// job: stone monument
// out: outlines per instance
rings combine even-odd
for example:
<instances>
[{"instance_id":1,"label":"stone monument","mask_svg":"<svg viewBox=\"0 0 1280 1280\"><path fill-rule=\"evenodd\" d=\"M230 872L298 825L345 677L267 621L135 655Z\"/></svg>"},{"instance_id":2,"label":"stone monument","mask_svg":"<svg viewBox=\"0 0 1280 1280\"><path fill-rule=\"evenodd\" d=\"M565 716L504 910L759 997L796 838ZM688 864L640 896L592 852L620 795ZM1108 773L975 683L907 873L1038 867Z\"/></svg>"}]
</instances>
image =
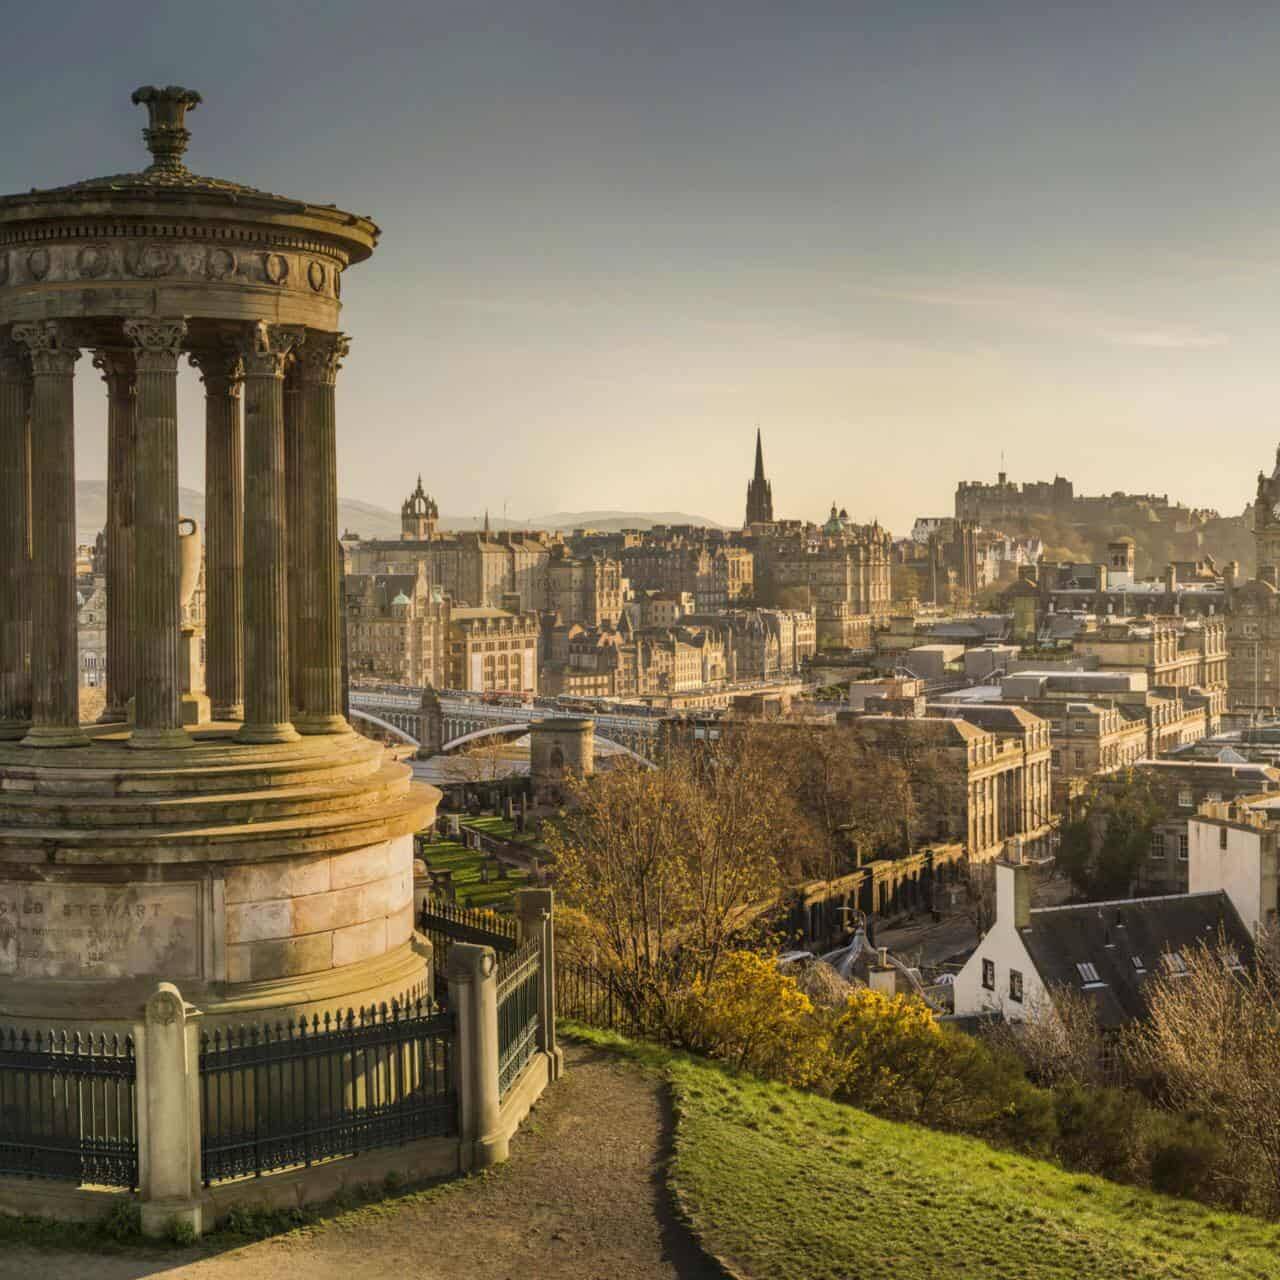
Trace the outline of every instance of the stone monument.
<instances>
[{"instance_id":1,"label":"stone monument","mask_svg":"<svg viewBox=\"0 0 1280 1280\"><path fill-rule=\"evenodd\" d=\"M280 1016L387 1000L423 989L429 953L413 929L413 833L431 823L439 792L411 781L409 768L352 731L345 718L337 519L335 384L349 345L338 324L345 272L372 255L380 232L369 218L191 173L182 161L199 94L173 86L138 89L132 100L148 109L150 165L138 171L0 198L0 1016L6 1021L129 1023L158 981L172 982L211 1019ZM107 704L101 724L78 724L75 571L74 377L84 350L105 379L109 470ZM197 693L184 652L177 468L177 380L183 355L201 372L205 395L208 721L184 711L184 696Z\"/></svg>"}]
</instances>

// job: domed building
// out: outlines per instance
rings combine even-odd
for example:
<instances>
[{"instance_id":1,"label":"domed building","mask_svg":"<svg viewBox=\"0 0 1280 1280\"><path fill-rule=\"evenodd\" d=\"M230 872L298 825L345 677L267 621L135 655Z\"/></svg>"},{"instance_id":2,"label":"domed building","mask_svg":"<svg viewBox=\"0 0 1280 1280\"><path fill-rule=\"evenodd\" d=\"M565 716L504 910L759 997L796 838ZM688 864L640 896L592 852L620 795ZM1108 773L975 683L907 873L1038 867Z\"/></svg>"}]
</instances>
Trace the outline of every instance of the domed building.
<instances>
[{"instance_id":1,"label":"domed building","mask_svg":"<svg viewBox=\"0 0 1280 1280\"><path fill-rule=\"evenodd\" d=\"M380 231L368 217L192 173L183 160L200 95L174 86L138 89L132 100L148 109L151 163L141 170L0 198L0 1006L7 1022L129 1024L158 981L175 982L210 1022L286 1016L399 998L424 989L429 953L414 933L412 836L432 820L438 793L412 782L408 769L346 722L337 516L335 383L351 344L338 326L345 275L374 252ZM77 373L103 377L111 502L106 531L106 706L98 723L81 723L78 711L74 412ZM178 487L178 378L187 359L203 379L207 525L205 622L210 722L183 724Z\"/></svg>"}]
</instances>

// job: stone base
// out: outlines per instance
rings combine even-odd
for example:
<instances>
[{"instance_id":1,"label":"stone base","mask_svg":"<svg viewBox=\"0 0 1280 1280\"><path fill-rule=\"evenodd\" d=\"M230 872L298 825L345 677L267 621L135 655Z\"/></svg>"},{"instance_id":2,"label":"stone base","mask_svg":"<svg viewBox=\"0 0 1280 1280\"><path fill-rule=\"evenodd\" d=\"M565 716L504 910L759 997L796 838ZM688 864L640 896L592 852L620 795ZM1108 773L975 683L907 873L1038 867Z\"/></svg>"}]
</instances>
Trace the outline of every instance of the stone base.
<instances>
[{"instance_id":1,"label":"stone base","mask_svg":"<svg viewBox=\"0 0 1280 1280\"><path fill-rule=\"evenodd\" d=\"M236 736L238 742L253 745L268 745L289 743L297 741L300 735L290 722L281 723L245 723Z\"/></svg>"},{"instance_id":2,"label":"stone base","mask_svg":"<svg viewBox=\"0 0 1280 1280\"><path fill-rule=\"evenodd\" d=\"M413 834L432 823L439 792L423 786L380 744L350 732L269 745L243 745L232 723L176 731L183 746L139 751L125 726L89 726L92 746L45 751L0 741L0 914L12 927L0 930L0 1022L126 1030L158 980L173 982L208 1018L251 1022L327 1013L429 994L430 947L414 942Z\"/></svg>"},{"instance_id":3,"label":"stone base","mask_svg":"<svg viewBox=\"0 0 1280 1280\"><path fill-rule=\"evenodd\" d=\"M89 745L90 740L79 726L67 727L33 726L20 741L22 746L32 748L59 748L80 747Z\"/></svg>"},{"instance_id":4,"label":"stone base","mask_svg":"<svg viewBox=\"0 0 1280 1280\"><path fill-rule=\"evenodd\" d=\"M146 728L134 727L126 745L133 750L161 751L189 749L194 746L194 741L184 728Z\"/></svg>"},{"instance_id":5,"label":"stone base","mask_svg":"<svg viewBox=\"0 0 1280 1280\"><path fill-rule=\"evenodd\" d=\"M181 723L185 726L195 726L209 723L211 719L211 705L208 696L202 692L189 692L182 695L180 707L180 713Z\"/></svg>"},{"instance_id":6,"label":"stone base","mask_svg":"<svg viewBox=\"0 0 1280 1280\"><path fill-rule=\"evenodd\" d=\"M199 1238L204 1233L206 1204L203 1197L195 1199L163 1199L141 1202L141 1227L143 1235L153 1238L167 1238L175 1235L175 1228L180 1232L184 1227L190 1229L195 1238Z\"/></svg>"},{"instance_id":7,"label":"stone base","mask_svg":"<svg viewBox=\"0 0 1280 1280\"><path fill-rule=\"evenodd\" d=\"M333 716L301 716L293 722L295 727L302 735L316 735L346 733L350 731L350 726L344 717L340 715Z\"/></svg>"}]
</instances>

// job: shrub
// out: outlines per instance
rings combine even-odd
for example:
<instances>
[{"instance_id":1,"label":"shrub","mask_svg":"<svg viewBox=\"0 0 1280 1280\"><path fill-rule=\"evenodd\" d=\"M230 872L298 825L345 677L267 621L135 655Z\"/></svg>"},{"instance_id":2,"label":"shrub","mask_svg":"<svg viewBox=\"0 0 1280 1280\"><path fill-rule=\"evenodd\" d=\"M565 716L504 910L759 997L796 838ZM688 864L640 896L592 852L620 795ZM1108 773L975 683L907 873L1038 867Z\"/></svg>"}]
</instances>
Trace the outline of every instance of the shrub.
<instances>
[{"instance_id":1,"label":"shrub","mask_svg":"<svg viewBox=\"0 0 1280 1280\"><path fill-rule=\"evenodd\" d=\"M175 1216L169 1220L165 1234L170 1243L180 1247L188 1247L195 1244L197 1238L194 1226L191 1222L179 1218Z\"/></svg>"},{"instance_id":2,"label":"shrub","mask_svg":"<svg viewBox=\"0 0 1280 1280\"><path fill-rule=\"evenodd\" d=\"M891 996L869 989L858 989L852 992L831 1026L831 1090L844 1101L902 1118L915 1118L920 1110L923 1083L935 1080L942 1038L933 1011L915 996Z\"/></svg>"},{"instance_id":3,"label":"shrub","mask_svg":"<svg viewBox=\"0 0 1280 1280\"><path fill-rule=\"evenodd\" d=\"M1202 1120L1184 1115L1152 1111L1147 1116L1145 1137L1149 1164L1149 1180L1153 1189L1170 1194L1202 1200L1226 1198L1225 1173L1230 1154L1224 1140Z\"/></svg>"},{"instance_id":4,"label":"shrub","mask_svg":"<svg viewBox=\"0 0 1280 1280\"><path fill-rule=\"evenodd\" d=\"M677 1006L674 1021L680 1042L687 1048L724 1060L736 1068L800 1087L815 1083L825 1072L828 1040L811 1000L800 991L795 980L779 972L773 961L754 953L737 951L725 955L709 982L698 979Z\"/></svg>"},{"instance_id":5,"label":"shrub","mask_svg":"<svg viewBox=\"0 0 1280 1280\"><path fill-rule=\"evenodd\" d=\"M1052 1148L1057 1132L1052 1095L1049 1091L1036 1086L1025 1079L1007 1081L1002 1104L993 1117L986 1136L1021 1151L1034 1154L1045 1153Z\"/></svg>"},{"instance_id":6,"label":"shrub","mask_svg":"<svg viewBox=\"0 0 1280 1280\"><path fill-rule=\"evenodd\" d=\"M141 1210L139 1205L130 1201L122 1200L113 1205L109 1213L101 1220L99 1227L103 1234L112 1240L123 1242L134 1240L141 1236Z\"/></svg>"},{"instance_id":7,"label":"shrub","mask_svg":"<svg viewBox=\"0 0 1280 1280\"><path fill-rule=\"evenodd\" d=\"M1141 1176L1145 1157L1143 1140L1147 1107L1142 1098L1131 1091L1112 1088L1088 1089L1073 1081L1067 1081L1054 1088L1053 1099L1058 1132L1057 1153L1061 1160L1072 1167L1119 1180L1133 1180Z\"/></svg>"}]
</instances>

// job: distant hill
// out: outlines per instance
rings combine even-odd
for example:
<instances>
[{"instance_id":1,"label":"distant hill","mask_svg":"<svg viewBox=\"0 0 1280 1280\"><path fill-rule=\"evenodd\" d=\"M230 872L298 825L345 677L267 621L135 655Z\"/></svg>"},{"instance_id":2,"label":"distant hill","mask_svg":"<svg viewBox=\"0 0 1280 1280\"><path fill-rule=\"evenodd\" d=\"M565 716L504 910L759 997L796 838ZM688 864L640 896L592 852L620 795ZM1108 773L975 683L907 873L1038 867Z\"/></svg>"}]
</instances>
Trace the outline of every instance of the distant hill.
<instances>
[{"instance_id":1,"label":"distant hill","mask_svg":"<svg viewBox=\"0 0 1280 1280\"><path fill-rule=\"evenodd\" d=\"M398 537L400 530L400 514L364 502L340 499L338 514L339 529L353 529L365 537ZM79 481L77 485L77 519L78 541L91 544L105 524L107 508L107 487L104 481ZM205 498L202 492L183 487L179 491L180 515L193 518L203 526L205 519Z\"/></svg>"},{"instance_id":2,"label":"distant hill","mask_svg":"<svg viewBox=\"0 0 1280 1280\"><path fill-rule=\"evenodd\" d=\"M592 512L560 512L524 520L505 520L490 516L492 529L524 529L569 530L586 527L604 531L627 529L647 529L657 524L693 524L716 528L723 527L703 517L680 512L657 512L596 511ZM339 530L352 530L367 539L400 537L400 513L365 502L340 498L338 516ZM77 482L77 519L78 541L91 544L105 524L107 508L107 487L105 481L85 480ZM179 492L180 513L204 524L204 493L182 487ZM445 515L440 516L439 527L443 530L473 531L482 527L483 515Z\"/></svg>"},{"instance_id":3,"label":"distant hill","mask_svg":"<svg viewBox=\"0 0 1280 1280\"><path fill-rule=\"evenodd\" d=\"M534 517L527 527L568 530L579 528L589 528L601 531L615 531L625 529L647 529L657 525L690 525L714 528L726 528L717 522L703 516L676 511L656 512L633 512L613 510L604 511L560 512Z\"/></svg>"}]
</instances>

